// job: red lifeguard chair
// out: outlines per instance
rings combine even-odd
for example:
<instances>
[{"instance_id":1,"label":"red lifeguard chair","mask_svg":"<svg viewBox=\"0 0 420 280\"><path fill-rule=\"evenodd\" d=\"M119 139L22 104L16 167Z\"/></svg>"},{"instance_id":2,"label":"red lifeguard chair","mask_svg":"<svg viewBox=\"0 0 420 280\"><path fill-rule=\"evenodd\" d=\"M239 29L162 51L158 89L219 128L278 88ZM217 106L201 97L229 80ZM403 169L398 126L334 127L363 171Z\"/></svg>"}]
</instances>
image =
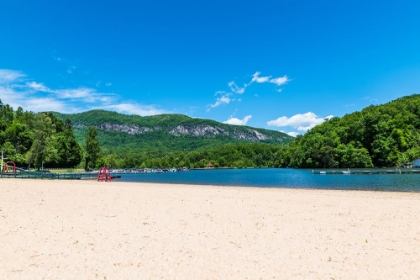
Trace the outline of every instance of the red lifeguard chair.
<instances>
[{"instance_id":1,"label":"red lifeguard chair","mask_svg":"<svg viewBox=\"0 0 420 280\"><path fill-rule=\"evenodd\" d=\"M105 167L101 167L99 172L98 175L98 181L104 182L111 182L112 180L111 171L110 173L110 168Z\"/></svg>"}]
</instances>

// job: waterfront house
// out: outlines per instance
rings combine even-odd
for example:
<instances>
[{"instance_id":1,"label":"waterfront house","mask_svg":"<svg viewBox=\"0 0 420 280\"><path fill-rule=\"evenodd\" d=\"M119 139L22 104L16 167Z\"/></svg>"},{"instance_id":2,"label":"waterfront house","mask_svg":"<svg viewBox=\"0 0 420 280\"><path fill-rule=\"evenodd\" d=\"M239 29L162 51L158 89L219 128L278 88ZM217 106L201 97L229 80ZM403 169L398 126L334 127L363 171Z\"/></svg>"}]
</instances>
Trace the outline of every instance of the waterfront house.
<instances>
[{"instance_id":1,"label":"waterfront house","mask_svg":"<svg viewBox=\"0 0 420 280\"><path fill-rule=\"evenodd\" d=\"M418 159L415 159L413 163L413 167L417 167L416 168L420 167L420 158L416 158Z\"/></svg>"}]
</instances>

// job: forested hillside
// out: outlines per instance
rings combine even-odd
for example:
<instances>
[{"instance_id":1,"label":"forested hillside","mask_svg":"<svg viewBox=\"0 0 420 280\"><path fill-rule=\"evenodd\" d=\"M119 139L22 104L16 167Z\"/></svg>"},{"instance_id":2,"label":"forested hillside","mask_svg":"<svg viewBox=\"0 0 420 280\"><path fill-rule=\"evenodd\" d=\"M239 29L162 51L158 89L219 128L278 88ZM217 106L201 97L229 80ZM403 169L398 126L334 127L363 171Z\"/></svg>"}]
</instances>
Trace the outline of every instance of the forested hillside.
<instances>
[{"instance_id":1,"label":"forested hillside","mask_svg":"<svg viewBox=\"0 0 420 280\"><path fill-rule=\"evenodd\" d=\"M68 119L73 123L76 136L79 142L83 142L88 126L95 126L97 129L101 145L104 149L109 150L119 155L146 153L159 153L180 151L187 152L205 148L210 149L225 146L226 144L245 143L286 144L293 141L293 137L281 132L243 126L236 126L221 123L211 120L191 118L185 115L171 114L167 114L143 117L135 115L127 115L101 110L96 110L77 114L64 114L54 113L54 115L63 120Z\"/></svg>"},{"instance_id":2,"label":"forested hillside","mask_svg":"<svg viewBox=\"0 0 420 280\"><path fill-rule=\"evenodd\" d=\"M25 111L20 107L15 111L8 105L3 105L0 99L0 148L5 154L9 160L14 161L18 166L31 167L73 167L80 163L83 155L82 148L77 142L73 132L72 124L68 120L64 122L54 116L50 113L34 113Z\"/></svg>"},{"instance_id":3,"label":"forested hillside","mask_svg":"<svg viewBox=\"0 0 420 280\"><path fill-rule=\"evenodd\" d=\"M299 136L289 147L284 155L284 165L293 167L310 168L323 167L321 168L374 167L397 166L420 157L420 95L416 94L398 99L383 105L367 107L361 111L346 115L341 118L335 118L315 127L303 136Z\"/></svg>"}]
</instances>

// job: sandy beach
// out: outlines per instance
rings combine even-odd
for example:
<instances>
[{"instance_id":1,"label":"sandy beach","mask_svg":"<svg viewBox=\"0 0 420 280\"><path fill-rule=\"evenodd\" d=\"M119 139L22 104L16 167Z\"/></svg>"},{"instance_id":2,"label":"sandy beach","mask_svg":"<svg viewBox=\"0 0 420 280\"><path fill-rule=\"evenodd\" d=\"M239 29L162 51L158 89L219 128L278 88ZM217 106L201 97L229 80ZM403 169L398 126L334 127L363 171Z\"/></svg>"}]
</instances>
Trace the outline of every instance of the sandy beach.
<instances>
[{"instance_id":1,"label":"sandy beach","mask_svg":"<svg viewBox=\"0 0 420 280\"><path fill-rule=\"evenodd\" d=\"M94 181L63 181L41 180L0 179L0 279L420 279L420 193L307 190L204 186L137 183L101 183Z\"/></svg>"}]
</instances>

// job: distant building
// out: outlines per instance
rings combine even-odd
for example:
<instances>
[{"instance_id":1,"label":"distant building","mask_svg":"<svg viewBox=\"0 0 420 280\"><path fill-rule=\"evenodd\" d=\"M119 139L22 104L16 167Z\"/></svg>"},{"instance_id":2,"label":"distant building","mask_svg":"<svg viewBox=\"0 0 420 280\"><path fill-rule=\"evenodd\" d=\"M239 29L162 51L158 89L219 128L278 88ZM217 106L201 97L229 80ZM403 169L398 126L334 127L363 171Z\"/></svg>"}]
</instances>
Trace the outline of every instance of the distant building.
<instances>
[{"instance_id":1,"label":"distant building","mask_svg":"<svg viewBox=\"0 0 420 280\"><path fill-rule=\"evenodd\" d=\"M413 167L417 167L416 168L420 167L420 158L418 158L414 160L413 163Z\"/></svg>"},{"instance_id":2,"label":"distant building","mask_svg":"<svg viewBox=\"0 0 420 280\"><path fill-rule=\"evenodd\" d=\"M209 163L205 166L208 168L214 168L214 167L212 163Z\"/></svg>"},{"instance_id":3,"label":"distant building","mask_svg":"<svg viewBox=\"0 0 420 280\"><path fill-rule=\"evenodd\" d=\"M405 168L413 168L413 163L411 162L406 162L408 163L404 163L401 165Z\"/></svg>"}]
</instances>

